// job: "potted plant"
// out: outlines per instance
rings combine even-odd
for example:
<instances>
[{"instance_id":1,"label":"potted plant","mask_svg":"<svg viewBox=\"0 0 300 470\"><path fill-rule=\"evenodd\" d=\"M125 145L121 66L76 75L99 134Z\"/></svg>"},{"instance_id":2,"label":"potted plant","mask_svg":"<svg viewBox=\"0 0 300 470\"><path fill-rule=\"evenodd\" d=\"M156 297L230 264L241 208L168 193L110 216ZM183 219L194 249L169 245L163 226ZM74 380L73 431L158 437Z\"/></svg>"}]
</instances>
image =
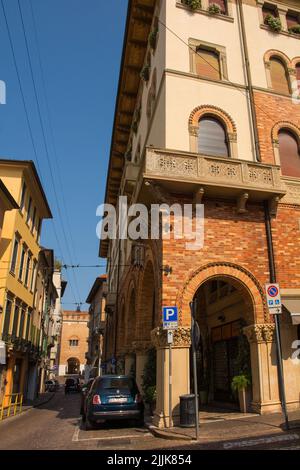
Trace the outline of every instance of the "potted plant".
<instances>
[{"instance_id":1,"label":"potted plant","mask_svg":"<svg viewBox=\"0 0 300 470\"><path fill-rule=\"evenodd\" d=\"M149 64L145 64L141 71L141 74L140 75L142 79L146 82L148 82L150 77L150 66Z\"/></svg>"},{"instance_id":2,"label":"potted plant","mask_svg":"<svg viewBox=\"0 0 300 470\"><path fill-rule=\"evenodd\" d=\"M300 25L296 25L294 26L293 26L289 28L289 32L295 34L300 34Z\"/></svg>"},{"instance_id":3,"label":"potted plant","mask_svg":"<svg viewBox=\"0 0 300 470\"><path fill-rule=\"evenodd\" d=\"M213 3L209 5L208 10L209 13L214 15L215 14L219 14L221 13L221 9L219 5Z\"/></svg>"},{"instance_id":4,"label":"potted plant","mask_svg":"<svg viewBox=\"0 0 300 470\"><path fill-rule=\"evenodd\" d=\"M232 391L236 394L238 394L240 409L241 413L245 413L249 410L250 406L250 390L251 380L250 376L245 374L241 374L234 377L233 377L231 385Z\"/></svg>"},{"instance_id":5,"label":"potted plant","mask_svg":"<svg viewBox=\"0 0 300 470\"><path fill-rule=\"evenodd\" d=\"M149 44L152 50L154 51L156 49L157 39L158 29L156 26L150 33L148 38Z\"/></svg>"},{"instance_id":6,"label":"potted plant","mask_svg":"<svg viewBox=\"0 0 300 470\"><path fill-rule=\"evenodd\" d=\"M270 14L268 14L265 19L265 24L268 25L271 30L275 32L279 32L282 30L282 26L280 18L274 16Z\"/></svg>"},{"instance_id":7,"label":"potted plant","mask_svg":"<svg viewBox=\"0 0 300 470\"><path fill-rule=\"evenodd\" d=\"M201 0L183 0L183 4L187 5L189 7L193 10L196 10L201 8L202 4L201 5Z\"/></svg>"}]
</instances>

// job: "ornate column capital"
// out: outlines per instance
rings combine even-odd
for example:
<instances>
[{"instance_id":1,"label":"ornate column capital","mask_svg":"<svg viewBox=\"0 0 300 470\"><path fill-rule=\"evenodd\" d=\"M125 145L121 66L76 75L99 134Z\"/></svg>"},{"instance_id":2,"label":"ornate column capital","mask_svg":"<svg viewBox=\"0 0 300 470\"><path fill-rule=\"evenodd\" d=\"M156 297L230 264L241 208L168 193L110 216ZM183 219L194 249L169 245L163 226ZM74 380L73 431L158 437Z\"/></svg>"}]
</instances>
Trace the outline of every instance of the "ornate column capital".
<instances>
[{"instance_id":1,"label":"ornate column capital","mask_svg":"<svg viewBox=\"0 0 300 470\"><path fill-rule=\"evenodd\" d=\"M246 335L249 342L250 343L261 343L274 342L275 340L275 325L273 324L255 324L244 328L243 331L245 335Z\"/></svg>"},{"instance_id":2,"label":"ornate column capital","mask_svg":"<svg viewBox=\"0 0 300 470\"><path fill-rule=\"evenodd\" d=\"M179 327L178 329L173 331L173 341L172 348L189 348L191 345L191 331L189 327ZM151 331L151 336L152 344L157 348L166 348L169 346L167 340L167 330L165 330L161 327L158 327Z\"/></svg>"},{"instance_id":3,"label":"ornate column capital","mask_svg":"<svg viewBox=\"0 0 300 470\"><path fill-rule=\"evenodd\" d=\"M151 346L151 342L146 340L139 340L132 342L132 351L136 353L136 354L141 353L146 353L148 349L149 350Z\"/></svg>"}]
</instances>

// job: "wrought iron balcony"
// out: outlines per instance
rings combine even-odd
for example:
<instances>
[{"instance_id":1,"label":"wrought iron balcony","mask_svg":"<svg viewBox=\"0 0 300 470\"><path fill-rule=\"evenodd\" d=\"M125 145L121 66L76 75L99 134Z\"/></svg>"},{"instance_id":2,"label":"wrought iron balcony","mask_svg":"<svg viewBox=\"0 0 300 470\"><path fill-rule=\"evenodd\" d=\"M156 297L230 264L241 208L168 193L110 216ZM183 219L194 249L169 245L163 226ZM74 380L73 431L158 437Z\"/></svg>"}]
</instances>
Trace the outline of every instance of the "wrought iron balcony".
<instances>
[{"instance_id":1,"label":"wrought iron balcony","mask_svg":"<svg viewBox=\"0 0 300 470\"><path fill-rule=\"evenodd\" d=\"M279 166L223 157L206 156L198 154L148 148L146 152L143 179L160 181L171 190L193 192L198 195L200 203L203 195L238 200L239 212L244 212L246 201L257 201L270 200L275 205L286 193L286 187L282 179Z\"/></svg>"}]
</instances>

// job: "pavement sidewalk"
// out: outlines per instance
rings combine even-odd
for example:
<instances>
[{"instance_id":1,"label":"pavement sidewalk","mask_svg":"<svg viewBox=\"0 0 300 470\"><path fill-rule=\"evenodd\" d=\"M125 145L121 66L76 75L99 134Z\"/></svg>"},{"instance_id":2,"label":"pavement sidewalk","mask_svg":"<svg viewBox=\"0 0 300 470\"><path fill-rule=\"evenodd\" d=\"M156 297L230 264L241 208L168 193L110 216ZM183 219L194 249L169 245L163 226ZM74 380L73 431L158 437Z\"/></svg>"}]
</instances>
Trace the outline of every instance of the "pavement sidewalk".
<instances>
[{"instance_id":1,"label":"pavement sidewalk","mask_svg":"<svg viewBox=\"0 0 300 470\"><path fill-rule=\"evenodd\" d=\"M199 421L200 427L199 431L200 437L200 442L207 443L231 441L237 439L242 439L273 434L283 434L289 431L285 430L283 414L277 413L266 415L260 415L248 413L244 415L240 413L230 414L227 416L221 413L212 413L210 421L207 412L201 418L201 412ZM192 442L195 438L195 428L171 427L173 428L157 428L149 422L145 423L154 436L169 440L182 440ZM298 432L300 435L300 411L289 412L290 432Z\"/></svg>"},{"instance_id":2,"label":"pavement sidewalk","mask_svg":"<svg viewBox=\"0 0 300 470\"><path fill-rule=\"evenodd\" d=\"M17 412L15 416L13 413L8 417L4 417L2 422L6 421L8 419L16 418L16 417L21 415L29 410L33 408L37 408L48 403L54 396L56 392L45 392L45 393L38 394L40 395L31 403L26 403L26 402L22 405L22 409L21 413Z\"/></svg>"}]
</instances>

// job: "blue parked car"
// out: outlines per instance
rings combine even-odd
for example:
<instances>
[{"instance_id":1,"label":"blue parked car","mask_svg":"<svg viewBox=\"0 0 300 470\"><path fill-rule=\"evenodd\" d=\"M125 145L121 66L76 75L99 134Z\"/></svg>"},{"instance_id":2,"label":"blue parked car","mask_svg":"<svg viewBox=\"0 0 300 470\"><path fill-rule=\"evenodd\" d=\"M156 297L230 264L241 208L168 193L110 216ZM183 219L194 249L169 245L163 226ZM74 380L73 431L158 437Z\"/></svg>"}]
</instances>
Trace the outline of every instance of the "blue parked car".
<instances>
[{"instance_id":1,"label":"blue parked car","mask_svg":"<svg viewBox=\"0 0 300 470\"><path fill-rule=\"evenodd\" d=\"M135 420L139 426L144 423L144 404L136 383L132 377L126 376L108 375L97 377L94 381L87 395L84 403L82 420L86 422L86 429L93 429L97 423L109 420L118 420L120 419Z\"/></svg>"}]
</instances>

